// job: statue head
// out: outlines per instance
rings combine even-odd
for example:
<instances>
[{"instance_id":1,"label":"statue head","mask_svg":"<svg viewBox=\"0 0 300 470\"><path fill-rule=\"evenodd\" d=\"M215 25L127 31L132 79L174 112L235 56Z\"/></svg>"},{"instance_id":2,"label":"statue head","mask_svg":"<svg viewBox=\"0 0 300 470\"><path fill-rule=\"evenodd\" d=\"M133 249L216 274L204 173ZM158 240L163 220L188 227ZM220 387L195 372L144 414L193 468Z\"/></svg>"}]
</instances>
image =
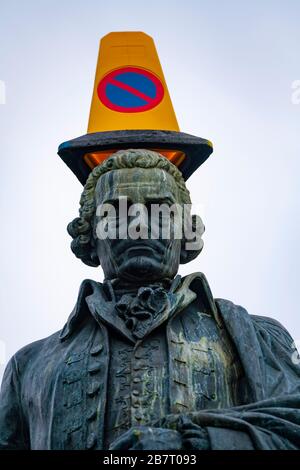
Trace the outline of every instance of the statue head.
<instances>
[{"instance_id":1,"label":"statue head","mask_svg":"<svg viewBox=\"0 0 300 470\"><path fill-rule=\"evenodd\" d=\"M72 252L87 265L96 267L101 265L106 279L121 278L140 284L165 279L171 279L176 275L180 263L187 263L199 254L203 246L202 236L204 227L199 216L192 216L190 211L191 203L190 196L181 173L169 160L158 153L150 150L131 149L118 151L92 170L89 176L80 199L79 217L73 220L68 226L68 231L73 239L71 246Z\"/></svg>"}]
</instances>

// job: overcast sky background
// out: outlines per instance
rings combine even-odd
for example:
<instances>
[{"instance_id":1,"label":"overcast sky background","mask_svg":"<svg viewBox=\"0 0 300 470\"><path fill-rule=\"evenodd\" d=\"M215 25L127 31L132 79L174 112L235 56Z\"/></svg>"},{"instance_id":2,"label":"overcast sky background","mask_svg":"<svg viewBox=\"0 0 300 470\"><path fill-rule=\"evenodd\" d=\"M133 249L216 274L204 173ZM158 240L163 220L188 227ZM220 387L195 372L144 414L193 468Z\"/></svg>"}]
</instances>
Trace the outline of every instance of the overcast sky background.
<instances>
[{"instance_id":1,"label":"overcast sky background","mask_svg":"<svg viewBox=\"0 0 300 470\"><path fill-rule=\"evenodd\" d=\"M214 155L187 181L193 200L200 209L206 227L204 251L197 259L180 269L182 275L199 270L205 273L215 297L223 297L242 305L252 314L272 316L285 325L296 340L300 339L299 290L299 190L300 104L292 104L293 82L300 79L300 1L207 1L192 0L178 1L63 0L41 1L2 0L0 18L0 80L5 83L5 104L0 104L1 197L1 263L0 376L7 359L24 345L62 328L75 302L81 281L86 278L102 280L102 270L85 266L70 252L66 224L77 215L81 185L56 154L59 143L86 133L100 37L112 31L144 31L154 38L181 130L213 141Z\"/></svg>"}]
</instances>

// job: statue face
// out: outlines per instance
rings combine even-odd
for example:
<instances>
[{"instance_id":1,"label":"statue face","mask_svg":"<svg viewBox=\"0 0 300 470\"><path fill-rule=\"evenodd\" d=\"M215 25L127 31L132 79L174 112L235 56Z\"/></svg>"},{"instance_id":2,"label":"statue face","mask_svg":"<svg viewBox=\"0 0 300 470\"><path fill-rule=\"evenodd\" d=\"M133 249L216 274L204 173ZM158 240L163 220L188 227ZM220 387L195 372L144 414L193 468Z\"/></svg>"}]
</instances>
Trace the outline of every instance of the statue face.
<instances>
[{"instance_id":1,"label":"statue face","mask_svg":"<svg viewBox=\"0 0 300 470\"><path fill-rule=\"evenodd\" d=\"M96 188L96 204L98 209L105 204L111 205L116 209L115 216L101 214L97 210L96 224L105 222L106 226L122 227L122 232L126 228L127 238L121 239L110 236L106 238L95 236L97 254L106 279L119 278L124 278L140 284L146 281L155 281L166 278L173 278L178 270L180 258L181 240L171 235L164 238L162 230L158 231L157 239L152 239L150 233L153 223L153 217L150 217L152 204L166 204L170 206L180 203L179 190L173 177L163 170L156 168L152 169L135 168L113 170L101 176L98 181ZM134 226L137 221L140 234L139 238L133 239L128 232L130 227ZM175 222L171 215L167 221L160 219L158 224L165 223L170 224L170 233L173 233ZM126 204L127 210L125 220L120 212L121 206L120 201ZM135 209L137 204L146 211L139 213L138 218L130 209ZM147 240L144 233L148 233Z\"/></svg>"}]
</instances>

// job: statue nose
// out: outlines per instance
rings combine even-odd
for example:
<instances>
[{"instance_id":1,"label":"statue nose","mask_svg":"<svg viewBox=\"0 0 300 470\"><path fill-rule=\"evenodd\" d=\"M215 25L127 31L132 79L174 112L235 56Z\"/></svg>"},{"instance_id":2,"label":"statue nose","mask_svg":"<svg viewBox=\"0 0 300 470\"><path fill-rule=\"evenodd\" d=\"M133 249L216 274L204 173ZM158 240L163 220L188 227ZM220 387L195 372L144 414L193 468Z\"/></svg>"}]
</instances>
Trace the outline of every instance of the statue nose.
<instances>
[{"instance_id":1,"label":"statue nose","mask_svg":"<svg viewBox=\"0 0 300 470\"><path fill-rule=\"evenodd\" d=\"M149 221L149 216L147 208L145 205L142 205L142 209L140 215L140 224L141 228L144 228L148 227Z\"/></svg>"},{"instance_id":2,"label":"statue nose","mask_svg":"<svg viewBox=\"0 0 300 470\"><path fill-rule=\"evenodd\" d=\"M129 208L128 215L129 226L131 226L134 230L134 231L139 233L141 238L148 238L149 231L150 227L150 221L149 219L150 215L147 209L146 205L139 203L133 205Z\"/></svg>"}]
</instances>

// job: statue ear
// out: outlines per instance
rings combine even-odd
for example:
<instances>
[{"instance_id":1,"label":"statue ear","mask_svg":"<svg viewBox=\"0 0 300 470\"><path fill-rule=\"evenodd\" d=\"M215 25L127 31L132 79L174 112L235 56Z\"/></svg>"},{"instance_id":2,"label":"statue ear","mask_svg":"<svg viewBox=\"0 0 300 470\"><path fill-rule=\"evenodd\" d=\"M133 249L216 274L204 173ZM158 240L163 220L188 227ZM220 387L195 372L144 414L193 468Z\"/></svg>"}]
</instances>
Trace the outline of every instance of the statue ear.
<instances>
[{"instance_id":1,"label":"statue ear","mask_svg":"<svg viewBox=\"0 0 300 470\"><path fill-rule=\"evenodd\" d=\"M100 261L98 256L96 246L97 248L96 239L97 235L93 225L92 235L90 238L90 255L91 261L95 267L100 266Z\"/></svg>"},{"instance_id":2,"label":"statue ear","mask_svg":"<svg viewBox=\"0 0 300 470\"><path fill-rule=\"evenodd\" d=\"M180 264L185 264L195 259L199 255L203 248L204 243L202 239L202 236L205 230L205 227L200 216L196 215L192 215L190 221L191 223L185 225L183 233L183 237L181 243ZM193 246L189 247L189 245L195 245L195 249Z\"/></svg>"},{"instance_id":3,"label":"statue ear","mask_svg":"<svg viewBox=\"0 0 300 470\"><path fill-rule=\"evenodd\" d=\"M98 256L96 250L92 249L90 255L91 260L93 264L92 265L96 267L100 266L100 261Z\"/></svg>"}]
</instances>

